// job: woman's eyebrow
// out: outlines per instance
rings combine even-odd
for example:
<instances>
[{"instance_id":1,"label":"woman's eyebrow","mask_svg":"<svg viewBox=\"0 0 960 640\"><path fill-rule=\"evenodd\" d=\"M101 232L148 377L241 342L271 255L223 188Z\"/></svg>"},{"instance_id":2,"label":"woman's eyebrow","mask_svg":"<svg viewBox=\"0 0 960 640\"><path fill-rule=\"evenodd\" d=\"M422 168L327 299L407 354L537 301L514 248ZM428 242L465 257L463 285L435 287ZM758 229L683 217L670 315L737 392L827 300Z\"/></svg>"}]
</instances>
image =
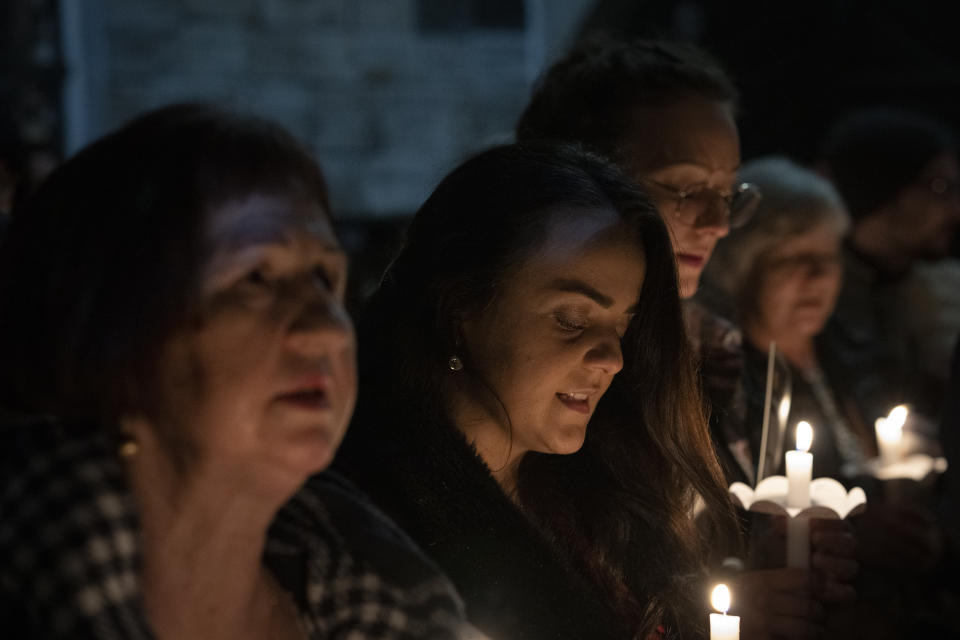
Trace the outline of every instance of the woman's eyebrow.
<instances>
[{"instance_id":1,"label":"woman's eyebrow","mask_svg":"<svg viewBox=\"0 0 960 640\"><path fill-rule=\"evenodd\" d=\"M592 300L605 309L612 307L615 302L613 298L604 294L592 286L581 280L573 278L559 278L552 281L547 288L552 291L567 293L575 293L580 294ZM625 310L624 314L635 314L639 309L639 302Z\"/></svg>"},{"instance_id":2,"label":"woman's eyebrow","mask_svg":"<svg viewBox=\"0 0 960 640\"><path fill-rule=\"evenodd\" d=\"M602 293L582 280L570 278L559 278L554 280L548 285L548 289L554 291L568 293L575 293L580 294L592 300L604 308L610 308L614 302L612 298Z\"/></svg>"},{"instance_id":3,"label":"woman's eyebrow","mask_svg":"<svg viewBox=\"0 0 960 640\"><path fill-rule=\"evenodd\" d=\"M715 172L717 169L706 165L696 160L692 159L681 158L669 162L661 167L656 168L658 172L666 169L683 168L694 168L711 173ZM720 170L736 174L740 168L740 163L734 167L730 168L721 168Z\"/></svg>"},{"instance_id":4,"label":"woman's eyebrow","mask_svg":"<svg viewBox=\"0 0 960 640\"><path fill-rule=\"evenodd\" d=\"M214 240L221 250L238 251L257 246L265 245L292 246L296 241L296 236L287 228L270 224L250 224L248 225L238 225L231 229L222 231L221 236ZM314 233L314 237L318 241L319 247L324 253L337 254L345 254L344 249L337 243L319 237L319 233Z\"/></svg>"}]
</instances>

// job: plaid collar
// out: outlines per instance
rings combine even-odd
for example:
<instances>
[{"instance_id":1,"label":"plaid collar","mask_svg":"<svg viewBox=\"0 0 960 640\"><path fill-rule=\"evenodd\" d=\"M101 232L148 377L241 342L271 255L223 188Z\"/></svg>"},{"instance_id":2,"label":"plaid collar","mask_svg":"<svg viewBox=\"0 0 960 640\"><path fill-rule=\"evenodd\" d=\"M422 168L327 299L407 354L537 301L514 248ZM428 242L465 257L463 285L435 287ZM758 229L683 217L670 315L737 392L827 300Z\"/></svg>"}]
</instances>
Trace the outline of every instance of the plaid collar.
<instances>
[{"instance_id":1,"label":"plaid collar","mask_svg":"<svg viewBox=\"0 0 960 640\"><path fill-rule=\"evenodd\" d=\"M50 422L0 429L3 464L0 468L0 597L22 612L23 619L49 637L148 640L154 637L146 620L140 588L140 543L137 511L112 442L105 433L73 432ZM268 534L263 561L293 595L310 638L462 638L471 634L463 622L463 607L449 582L424 558L394 526L342 479L322 474L310 480L279 512ZM391 558L400 558L407 571L397 571ZM378 564L367 557L387 559Z\"/></svg>"}]
</instances>

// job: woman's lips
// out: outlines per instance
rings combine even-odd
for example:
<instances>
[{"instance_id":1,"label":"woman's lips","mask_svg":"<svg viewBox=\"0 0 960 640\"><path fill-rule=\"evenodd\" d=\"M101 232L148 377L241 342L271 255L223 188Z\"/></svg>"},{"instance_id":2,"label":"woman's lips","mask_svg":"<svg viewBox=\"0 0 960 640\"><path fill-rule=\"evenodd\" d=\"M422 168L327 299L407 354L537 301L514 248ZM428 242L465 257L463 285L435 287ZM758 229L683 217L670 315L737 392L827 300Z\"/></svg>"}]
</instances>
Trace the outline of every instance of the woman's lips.
<instances>
[{"instance_id":1,"label":"woman's lips","mask_svg":"<svg viewBox=\"0 0 960 640\"><path fill-rule=\"evenodd\" d=\"M321 410L330 408L330 381L327 375L320 374L303 376L297 383L292 385L284 392L277 395L276 400L284 404L307 410Z\"/></svg>"},{"instance_id":2,"label":"woman's lips","mask_svg":"<svg viewBox=\"0 0 960 640\"><path fill-rule=\"evenodd\" d=\"M705 262L705 258L699 255L683 253L677 253L676 255L679 263L685 265L698 268L702 267Z\"/></svg>"},{"instance_id":3,"label":"woman's lips","mask_svg":"<svg viewBox=\"0 0 960 640\"><path fill-rule=\"evenodd\" d=\"M556 393L557 397L563 405L572 410L582 414L590 414L590 409L589 398L588 394L580 393Z\"/></svg>"},{"instance_id":4,"label":"woman's lips","mask_svg":"<svg viewBox=\"0 0 960 640\"><path fill-rule=\"evenodd\" d=\"M329 397L325 389L311 389L309 390L303 390L278 396L277 400L284 404L307 410L324 410L330 408L330 404Z\"/></svg>"}]
</instances>

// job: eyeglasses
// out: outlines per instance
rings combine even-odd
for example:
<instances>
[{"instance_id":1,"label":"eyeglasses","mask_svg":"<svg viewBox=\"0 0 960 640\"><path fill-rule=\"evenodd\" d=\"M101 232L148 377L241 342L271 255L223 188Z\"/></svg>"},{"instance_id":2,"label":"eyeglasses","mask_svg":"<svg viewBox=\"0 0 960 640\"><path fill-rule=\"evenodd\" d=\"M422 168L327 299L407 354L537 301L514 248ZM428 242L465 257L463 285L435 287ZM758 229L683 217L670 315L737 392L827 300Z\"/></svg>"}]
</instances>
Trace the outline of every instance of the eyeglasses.
<instances>
[{"instance_id":1,"label":"eyeglasses","mask_svg":"<svg viewBox=\"0 0 960 640\"><path fill-rule=\"evenodd\" d=\"M805 253L789 256L776 257L768 260L765 267L768 272L776 271L792 275L800 273L816 274L829 273L841 268L842 260L839 252L832 253Z\"/></svg>"},{"instance_id":2,"label":"eyeglasses","mask_svg":"<svg viewBox=\"0 0 960 640\"><path fill-rule=\"evenodd\" d=\"M929 188L932 193L937 196L945 199L960 195L960 187L957 182L948 178L940 177L936 177L929 181Z\"/></svg>"},{"instance_id":3,"label":"eyeglasses","mask_svg":"<svg viewBox=\"0 0 960 640\"><path fill-rule=\"evenodd\" d=\"M725 195L706 187L695 187L688 190L679 188L650 179L642 179L642 181L670 194L677 201L674 213L681 222L688 225L729 225L732 229L741 226L750 219L762 197L760 191L755 185L748 183L738 183L731 194Z\"/></svg>"}]
</instances>

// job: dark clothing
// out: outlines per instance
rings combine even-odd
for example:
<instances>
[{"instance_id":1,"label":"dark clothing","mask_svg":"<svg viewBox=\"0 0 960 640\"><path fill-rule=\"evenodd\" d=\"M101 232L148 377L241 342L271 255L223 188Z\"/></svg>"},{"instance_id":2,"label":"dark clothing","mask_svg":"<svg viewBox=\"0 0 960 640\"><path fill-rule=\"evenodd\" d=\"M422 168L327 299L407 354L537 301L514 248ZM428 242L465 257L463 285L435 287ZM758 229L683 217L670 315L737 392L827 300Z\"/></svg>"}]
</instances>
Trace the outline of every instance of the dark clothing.
<instances>
[{"instance_id":1,"label":"dark clothing","mask_svg":"<svg viewBox=\"0 0 960 640\"><path fill-rule=\"evenodd\" d=\"M744 342L737 327L713 311L719 300L705 292L696 299L685 303L685 317L688 335L700 358L701 379L709 411L711 430L728 482L738 481L753 486L760 455L768 362L768 353ZM828 476L840 479L843 463L857 464L873 453L872 436L851 397L859 376L849 374L841 360L832 356L818 338L817 351L821 366L820 377L802 372L788 363L782 356L775 359L772 393L769 438L779 437L778 407L785 394L790 394L791 404L780 446L771 442L765 477L784 473L784 453L796 447L794 431L797 421L806 420L816 429L812 450L814 454L814 477Z\"/></svg>"},{"instance_id":2,"label":"dark clothing","mask_svg":"<svg viewBox=\"0 0 960 640\"><path fill-rule=\"evenodd\" d=\"M33 422L0 427L0 615L4 638L153 639L144 610L140 582L141 551L137 508L111 438L98 430L49 422ZM311 638L458 638L465 631L461 604L451 585L402 533L344 479L325 473L312 477L278 513L268 533L263 561L298 605L301 621Z\"/></svg>"},{"instance_id":3,"label":"dark clothing","mask_svg":"<svg viewBox=\"0 0 960 640\"><path fill-rule=\"evenodd\" d=\"M929 381L907 336L905 314L916 312L905 304L902 288L906 283L905 274L887 274L848 244L844 248L844 280L835 310L822 335L823 354L835 360L839 368L857 374L843 381L848 387L849 396L856 404L857 411L870 426L877 417L885 416L893 406L907 402L918 412L930 417L939 415L942 401L941 385Z\"/></svg>"},{"instance_id":4,"label":"dark clothing","mask_svg":"<svg viewBox=\"0 0 960 640\"><path fill-rule=\"evenodd\" d=\"M786 363L790 375L791 397L790 410L786 421L787 427L781 453L795 449L795 428L798 421L805 420L813 426L814 437L810 450L814 457L813 478L830 477L841 480L849 473L854 473L872 453L868 434L863 431L862 420L854 411L854 405L845 398L839 390L844 387L835 380L848 377L822 366L819 380ZM766 376L767 354L748 344L744 347L745 359L745 377L753 381L748 399L747 422L749 426L751 449L758 452L760 444L763 409L763 398L758 382ZM768 475L785 473L783 454L777 456L778 463ZM818 345L818 356L824 350Z\"/></svg>"},{"instance_id":5,"label":"dark clothing","mask_svg":"<svg viewBox=\"0 0 960 640\"><path fill-rule=\"evenodd\" d=\"M746 392L742 376L744 363L741 331L733 324L715 313L699 301L685 301L683 307L687 335L693 349L697 354L702 388L713 442L728 484L739 481L753 487L756 468L751 452L746 425Z\"/></svg>"},{"instance_id":6,"label":"dark clothing","mask_svg":"<svg viewBox=\"0 0 960 640\"><path fill-rule=\"evenodd\" d=\"M466 603L468 621L493 638L519 638L533 640L630 638L630 634L617 626L617 616L605 603L597 589L571 567L542 531L505 495L478 454L457 429L449 424L417 424L400 414L389 422L358 417L351 426L334 466L360 486L406 530L453 581Z\"/></svg>"},{"instance_id":7,"label":"dark clothing","mask_svg":"<svg viewBox=\"0 0 960 640\"><path fill-rule=\"evenodd\" d=\"M947 399L939 431L940 444L944 455L948 462L948 468L942 480L943 493L941 499L940 514L955 554L960 557L960 343L954 352ZM954 580L960 584L960 576Z\"/></svg>"}]
</instances>

